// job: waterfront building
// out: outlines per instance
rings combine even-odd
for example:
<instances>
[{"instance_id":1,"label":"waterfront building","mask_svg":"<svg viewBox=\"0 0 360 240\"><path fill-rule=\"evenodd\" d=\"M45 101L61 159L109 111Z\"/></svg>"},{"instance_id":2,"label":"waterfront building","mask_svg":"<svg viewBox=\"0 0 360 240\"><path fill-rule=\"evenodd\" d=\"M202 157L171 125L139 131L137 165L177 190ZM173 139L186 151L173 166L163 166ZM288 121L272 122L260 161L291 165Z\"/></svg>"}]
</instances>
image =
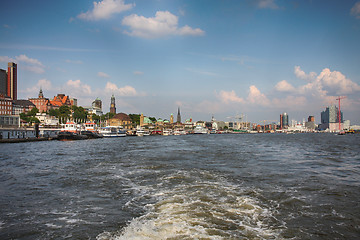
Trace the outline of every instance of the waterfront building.
<instances>
[{"instance_id":1,"label":"waterfront building","mask_svg":"<svg viewBox=\"0 0 360 240\"><path fill-rule=\"evenodd\" d=\"M177 123L181 123L181 119L180 108L178 107L177 121Z\"/></svg>"},{"instance_id":2,"label":"waterfront building","mask_svg":"<svg viewBox=\"0 0 360 240\"><path fill-rule=\"evenodd\" d=\"M280 115L280 129L286 128L289 127L289 117L287 113L285 112L281 114Z\"/></svg>"},{"instance_id":3,"label":"waterfront building","mask_svg":"<svg viewBox=\"0 0 360 240\"><path fill-rule=\"evenodd\" d=\"M116 114L116 113L115 98L113 94L111 98L110 109L110 113L112 113Z\"/></svg>"},{"instance_id":4,"label":"waterfront building","mask_svg":"<svg viewBox=\"0 0 360 240\"><path fill-rule=\"evenodd\" d=\"M338 123L339 121L339 113L338 109L335 105L331 105L331 106L326 108L326 110L321 112L321 124L334 123ZM341 124L343 121L343 114L344 113L340 112L341 116L341 120L340 118Z\"/></svg>"},{"instance_id":5,"label":"waterfront building","mask_svg":"<svg viewBox=\"0 0 360 240\"><path fill-rule=\"evenodd\" d=\"M13 63L14 62L10 62L8 63L7 82L7 97L8 95L11 99L16 100L17 98L17 64Z\"/></svg>"},{"instance_id":6,"label":"waterfront building","mask_svg":"<svg viewBox=\"0 0 360 240\"><path fill-rule=\"evenodd\" d=\"M49 99L44 97L42 89L40 87L39 95L38 93L38 98L29 98L28 100L34 104L39 111L40 112L46 112L53 108L53 107Z\"/></svg>"},{"instance_id":7,"label":"waterfront building","mask_svg":"<svg viewBox=\"0 0 360 240\"><path fill-rule=\"evenodd\" d=\"M45 113L37 113L36 116L40 122L41 125L46 126L58 126L59 124L59 119L54 116L51 116Z\"/></svg>"},{"instance_id":8,"label":"waterfront building","mask_svg":"<svg viewBox=\"0 0 360 240\"><path fill-rule=\"evenodd\" d=\"M6 70L0 69L0 94L6 95L7 93L7 74Z\"/></svg>"},{"instance_id":9,"label":"waterfront building","mask_svg":"<svg viewBox=\"0 0 360 240\"><path fill-rule=\"evenodd\" d=\"M97 98L92 102L92 108L95 109L102 110L102 103L101 99Z\"/></svg>"},{"instance_id":10,"label":"waterfront building","mask_svg":"<svg viewBox=\"0 0 360 240\"><path fill-rule=\"evenodd\" d=\"M217 130L222 130L224 129L226 125L225 122L221 121L212 121L211 128Z\"/></svg>"},{"instance_id":11,"label":"waterfront building","mask_svg":"<svg viewBox=\"0 0 360 240\"><path fill-rule=\"evenodd\" d=\"M319 129L322 130L330 129L328 130L332 132L334 131L341 130L345 129L344 128L343 123L343 114L344 113L340 112L340 130L339 127L339 113L338 108L334 105L332 105L328 107L325 109L326 110L321 112L321 124L319 125Z\"/></svg>"},{"instance_id":12,"label":"waterfront building","mask_svg":"<svg viewBox=\"0 0 360 240\"><path fill-rule=\"evenodd\" d=\"M54 96L53 100L50 100L50 102L52 106L52 108L57 109L61 107L62 106L66 106L70 107L72 106L70 100L69 96L67 96L64 94L57 94L57 96Z\"/></svg>"},{"instance_id":13,"label":"waterfront building","mask_svg":"<svg viewBox=\"0 0 360 240\"><path fill-rule=\"evenodd\" d=\"M15 115L19 115L21 113L25 113L25 114L32 110L32 109L36 107L31 101L27 100L12 100L12 114Z\"/></svg>"},{"instance_id":14,"label":"waterfront building","mask_svg":"<svg viewBox=\"0 0 360 240\"><path fill-rule=\"evenodd\" d=\"M16 115L0 115L0 128L16 128L20 127L20 116Z\"/></svg>"},{"instance_id":15,"label":"waterfront building","mask_svg":"<svg viewBox=\"0 0 360 240\"><path fill-rule=\"evenodd\" d=\"M144 117L143 113L141 113L140 118L140 126L142 127L144 124Z\"/></svg>"},{"instance_id":16,"label":"waterfront building","mask_svg":"<svg viewBox=\"0 0 360 240\"><path fill-rule=\"evenodd\" d=\"M170 119L170 124L173 124L174 123L174 119L173 114L171 114Z\"/></svg>"},{"instance_id":17,"label":"waterfront building","mask_svg":"<svg viewBox=\"0 0 360 240\"><path fill-rule=\"evenodd\" d=\"M102 101L98 98L96 98L92 103L92 107L90 107L86 108L86 110L89 114L93 115L91 114L99 115L97 116L103 115L102 108Z\"/></svg>"},{"instance_id":18,"label":"waterfront building","mask_svg":"<svg viewBox=\"0 0 360 240\"><path fill-rule=\"evenodd\" d=\"M11 115L12 113L12 99L9 97L3 94L0 94L0 115Z\"/></svg>"},{"instance_id":19,"label":"waterfront building","mask_svg":"<svg viewBox=\"0 0 360 240\"><path fill-rule=\"evenodd\" d=\"M77 106L77 99L75 98L70 98L71 107L72 106Z\"/></svg>"},{"instance_id":20,"label":"waterfront building","mask_svg":"<svg viewBox=\"0 0 360 240\"><path fill-rule=\"evenodd\" d=\"M127 114L123 113L117 113L119 114L115 114L113 118L109 119L108 124L110 126L121 126L125 128L131 128L132 126L132 121L130 117Z\"/></svg>"}]
</instances>

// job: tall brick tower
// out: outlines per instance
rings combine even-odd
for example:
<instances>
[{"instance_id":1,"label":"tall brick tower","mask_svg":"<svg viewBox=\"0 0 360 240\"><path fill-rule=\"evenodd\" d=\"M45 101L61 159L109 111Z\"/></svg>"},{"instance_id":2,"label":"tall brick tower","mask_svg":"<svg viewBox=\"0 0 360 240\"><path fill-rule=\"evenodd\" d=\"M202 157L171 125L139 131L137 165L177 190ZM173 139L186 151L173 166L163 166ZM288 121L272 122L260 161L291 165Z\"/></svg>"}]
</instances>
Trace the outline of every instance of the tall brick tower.
<instances>
[{"instance_id":1,"label":"tall brick tower","mask_svg":"<svg viewBox=\"0 0 360 240\"><path fill-rule=\"evenodd\" d=\"M115 99L114 95L112 95L111 100L110 109L110 113L112 113L116 114L116 112Z\"/></svg>"},{"instance_id":2,"label":"tall brick tower","mask_svg":"<svg viewBox=\"0 0 360 240\"><path fill-rule=\"evenodd\" d=\"M16 100L17 100L17 64L13 63L14 62L10 62L8 63L7 84L7 94L11 99Z\"/></svg>"}]
</instances>

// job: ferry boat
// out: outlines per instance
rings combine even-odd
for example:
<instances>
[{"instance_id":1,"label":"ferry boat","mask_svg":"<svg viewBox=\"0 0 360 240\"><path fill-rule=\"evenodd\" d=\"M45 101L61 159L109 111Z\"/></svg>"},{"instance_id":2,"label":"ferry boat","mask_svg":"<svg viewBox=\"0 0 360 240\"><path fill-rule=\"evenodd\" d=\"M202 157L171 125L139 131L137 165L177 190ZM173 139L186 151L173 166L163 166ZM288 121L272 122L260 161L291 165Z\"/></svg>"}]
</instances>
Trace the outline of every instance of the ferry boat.
<instances>
[{"instance_id":1,"label":"ferry boat","mask_svg":"<svg viewBox=\"0 0 360 240\"><path fill-rule=\"evenodd\" d=\"M125 137L126 135L126 131L119 127L108 126L100 129L99 132L103 137Z\"/></svg>"},{"instance_id":2,"label":"ferry boat","mask_svg":"<svg viewBox=\"0 0 360 240\"><path fill-rule=\"evenodd\" d=\"M199 125L197 125L194 130L194 134L209 134L209 130L206 128Z\"/></svg>"}]
</instances>

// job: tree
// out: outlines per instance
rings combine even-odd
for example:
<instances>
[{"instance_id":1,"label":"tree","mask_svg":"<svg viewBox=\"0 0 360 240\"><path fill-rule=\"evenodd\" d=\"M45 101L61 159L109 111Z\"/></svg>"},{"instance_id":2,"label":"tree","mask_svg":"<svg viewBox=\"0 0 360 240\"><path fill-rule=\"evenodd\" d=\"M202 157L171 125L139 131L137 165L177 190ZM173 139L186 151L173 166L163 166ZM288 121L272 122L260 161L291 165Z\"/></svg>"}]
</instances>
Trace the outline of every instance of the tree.
<instances>
[{"instance_id":1,"label":"tree","mask_svg":"<svg viewBox=\"0 0 360 240\"><path fill-rule=\"evenodd\" d=\"M27 114L27 116L35 116L37 112L38 114L39 110L35 107L31 109Z\"/></svg>"},{"instance_id":2,"label":"tree","mask_svg":"<svg viewBox=\"0 0 360 240\"><path fill-rule=\"evenodd\" d=\"M133 123L137 125L140 125L140 114L129 114L130 119L131 117L132 123Z\"/></svg>"}]
</instances>

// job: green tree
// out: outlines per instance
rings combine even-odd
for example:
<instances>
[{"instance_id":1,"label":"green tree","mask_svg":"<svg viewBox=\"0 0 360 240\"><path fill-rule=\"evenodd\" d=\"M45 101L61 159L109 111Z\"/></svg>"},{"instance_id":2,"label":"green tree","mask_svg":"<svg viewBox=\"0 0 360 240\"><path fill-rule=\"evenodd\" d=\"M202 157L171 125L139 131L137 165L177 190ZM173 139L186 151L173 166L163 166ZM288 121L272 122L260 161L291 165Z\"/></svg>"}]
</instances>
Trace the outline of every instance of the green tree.
<instances>
[{"instance_id":1,"label":"green tree","mask_svg":"<svg viewBox=\"0 0 360 240\"><path fill-rule=\"evenodd\" d=\"M52 116L58 117L60 114L59 110L57 109L50 109L48 113L51 117Z\"/></svg>"},{"instance_id":2,"label":"green tree","mask_svg":"<svg viewBox=\"0 0 360 240\"><path fill-rule=\"evenodd\" d=\"M129 116L131 119L133 124L138 125L140 125L140 114L129 114Z\"/></svg>"},{"instance_id":3,"label":"green tree","mask_svg":"<svg viewBox=\"0 0 360 240\"><path fill-rule=\"evenodd\" d=\"M39 110L35 107L32 109L30 109L32 110L28 112L27 115L28 116L35 116L37 112L38 114Z\"/></svg>"}]
</instances>

